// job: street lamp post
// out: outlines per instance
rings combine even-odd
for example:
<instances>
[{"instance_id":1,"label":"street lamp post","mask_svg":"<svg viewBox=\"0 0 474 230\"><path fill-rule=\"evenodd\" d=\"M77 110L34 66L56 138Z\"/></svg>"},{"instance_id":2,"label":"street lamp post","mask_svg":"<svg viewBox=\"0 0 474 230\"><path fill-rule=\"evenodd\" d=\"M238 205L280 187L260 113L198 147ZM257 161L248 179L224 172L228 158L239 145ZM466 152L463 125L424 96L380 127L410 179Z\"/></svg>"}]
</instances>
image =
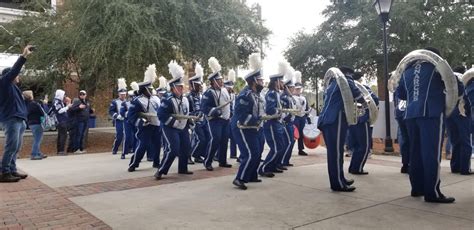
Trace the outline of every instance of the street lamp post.
<instances>
[{"instance_id":1,"label":"street lamp post","mask_svg":"<svg viewBox=\"0 0 474 230\"><path fill-rule=\"evenodd\" d=\"M393 0L375 0L374 5L379 16L380 16L383 26L383 42L384 64L384 74L385 108L385 120L386 132L385 145L384 152L394 152L393 144L391 136L390 117L390 106L389 102L388 81L388 64L387 41L387 30L386 32L387 23L389 19L389 15Z\"/></svg>"}]
</instances>

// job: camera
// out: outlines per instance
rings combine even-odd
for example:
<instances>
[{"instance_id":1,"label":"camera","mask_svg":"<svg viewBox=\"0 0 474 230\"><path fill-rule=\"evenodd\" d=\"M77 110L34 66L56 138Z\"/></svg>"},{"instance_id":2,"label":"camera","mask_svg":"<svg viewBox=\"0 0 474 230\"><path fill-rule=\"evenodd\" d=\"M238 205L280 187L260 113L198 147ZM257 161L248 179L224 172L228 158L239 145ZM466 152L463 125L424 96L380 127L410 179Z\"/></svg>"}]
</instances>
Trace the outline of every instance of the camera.
<instances>
[{"instance_id":1,"label":"camera","mask_svg":"<svg viewBox=\"0 0 474 230\"><path fill-rule=\"evenodd\" d=\"M31 52L32 52L36 50L36 47L34 46L32 46L27 49Z\"/></svg>"}]
</instances>

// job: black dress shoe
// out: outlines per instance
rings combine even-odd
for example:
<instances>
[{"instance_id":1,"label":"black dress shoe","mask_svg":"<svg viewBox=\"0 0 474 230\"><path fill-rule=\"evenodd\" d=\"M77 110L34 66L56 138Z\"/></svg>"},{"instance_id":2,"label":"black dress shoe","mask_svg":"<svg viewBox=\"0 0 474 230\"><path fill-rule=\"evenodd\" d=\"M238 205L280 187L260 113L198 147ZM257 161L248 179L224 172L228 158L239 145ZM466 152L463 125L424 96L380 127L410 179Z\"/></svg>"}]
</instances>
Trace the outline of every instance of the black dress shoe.
<instances>
[{"instance_id":1,"label":"black dress shoe","mask_svg":"<svg viewBox=\"0 0 474 230\"><path fill-rule=\"evenodd\" d=\"M346 187L334 189L332 189L333 191L344 192L352 192L357 188L352 186L348 186Z\"/></svg>"},{"instance_id":2,"label":"black dress shoe","mask_svg":"<svg viewBox=\"0 0 474 230\"><path fill-rule=\"evenodd\" d=\"M191 171L187 171L183 172L178 172L178 174L181 174L190 175L194 173Z\"/></svg>"},{"instance_id":3,"label":"black dress shoe","mask_svg":"<svg viewBox=\"0 0 474 230\"><path fill-rule=\"evenodd\" d=\"M121 159L126 159L125 155L121 155Z\"/></svg>"},{"instance_id":4,"label":"black dress shoe","mask_svg":"<svg viewBox=\"0 0 474 230\"><path fill-rule=\"evenodd\" d=\"M160 166L160 164L153 164L153 166L151 167L155 168L159 168Z\"/></svg>"},{"instance_id":5,"label":"black dress shoe","mask_svg":"<svg viewBox=\"0 0 474 230\"><path fill-rule=\"evenodd\" d=\"M283 166L278 166L277 169L282 170L287 170L289 169Z\"/></svg>"},{"instance_id":6,"label":"black dress shoe","mask_svg":"<svg viewBox=\"0 0 474 230\"><path fill-rule=\"evenodd\" d=\"M354 181L353 179L346 179L346 185L350 186L351 185L355 182Z\"/></svg>"},{"instance_id":7,"label":"black dress shoe","mask_svg":"<svg viewBox=\"0 0 474 230\"><path fill-rule=\"evenodd\" d=\"M207 166L205 167L207 171L213 171L213 167L211 166Z\"/></svg>"},{"instance_id":8,"label":"black dress shoe","mask_svg":"<svg viewBox=\"0 0 474 230\"><path fill-rule=\"evenodd\" d=\"M473 175L474 173L474 172L470 171L468 172L462 172L459 174L464 175Z\"/></svg>"},{"instance_id":9,"label":"black dress shoe","mask_svg":"<svg viewBox=\"0 0 474 230\"><path fill-rule=\"evenodd\" d=\"M195 158L194 157L194 162L197 163L203 163L204 161L199 157Z\"/></svg>"},{"instance_id":10,"label":"black dress shoe","mask_svg":"<svg viewBox=\"0 0 474 230\"><path fill-rule=\"evenodd\" d=\"M118 153L116 152L112 152L112 155L116 155Z\"/></svg>"},{"instance_id":11,"label":"black dress shoe","mask_svg":"<svg viewBox=\"0 0 474 230\"><path fill-rule=\"evenodd\" d=\"M233 181L233 183L238 189L245 190L247 189L247 187L243 181L236 179Z\"/></svg>"},{"instance_id":12,"label":"black dress shoe","mask_svg":"<svg viewBox=\"0 0 474 230\"><path fill-rule=\"evenodd\" d=\"M136 169L137 168L132 166L128 168L128 172L134 172Z\"/></svg>"},{"instance_id":13,"label":"black dress shoe","mask_svg":"<svg viewBox=\"0 0 474 230\"><path fill-rule=\"evenodd\" d=\"M17 172L14 172L10 174L15 177L19 177L21 179L25 179L29 176L26 174L22 174Z\"/></svg>"},{"instance_id":14,"label":"black dress shoe","mask_svg":"<svg viewBox=\"0 0 474 230\"><path fill-rule=\"evenodd\" d=\"M403 174L407 174L408 172L408 166L402 166L400 172Z\"/></svg>"},{"instance_id":15,"label":"black dress shoe","mask_svg":"<svg viewBox=\"0 0 474 230\"><path fill-rule=\"evenodd\" d=\"M190 158L188 158L188 164L192 165L196 163Z\"/></svg>"},{"instance_id":16,"label":"black dress shoe","mask_svg":"<svg viewBox=\"0 0 474 230\"><path fill-rule=\"evenodd\" d=\"M356 175L365 175L370 174L368 172L364 171L359 172L355 171L349 171L349 173Z\"/></svg>"},{"instance_id":17,"label":"black dress shoe","mask_svg":"<svg viewBox=\"0 0 474 230\"><path fill-rule=\"evenodd\" d=\"M425 196L425 202L434 203L453 203L455 200L456 199L452 197L448 197L442 196L443 197L432 199L427 199Z\"/></svg>"},{"instance_id":18,"label":"black dress shoe","mask_svg":"<svg viewBox=\"0 0 474 230\"><path fill-rule=\"evenodd\" d=\"M161 180L162 179L162 175L164 175L158 171L157 171L154 176L156 180Z\"/></svg>"},{"instance_id":19,"label":"black dress shoe","mask_svg":"<svg viewBox=\"0 0 474 230\"><path fill-rule=\"evenodd\" d=\"M302 150L298 152L298 155L303 156L308 156L308 154L304 151Z\"/></svg>"},{"instance_id":20,"label":"black dress shoe","mask_svg":"<svg viewBox=\"0 0 474 230\"><path fill-rule=\"evenodd\" d=\"M257 178L258 179L253 179L248 182L252 183L257 183L262 182L262 180Z\"/></svg>"},{"instance_id":21,"label":"black dress shoe","mask_svg":"<svg viewBox=\"0 0 474 230\"><path fill-rule=\"evenodd\" d=\"M230 164L224 163L226 164L219 164L219 167L230 168L233 166Z\"/></svg>"},{"instance_id":22,"label":"black dress shoe","mask_svg":"<svg viewBox=\"0 0 474 230\"><path fill-rule=\"evenodd\" d=\"M270 172L263 172L258 174L261 176L271 178L275 176L275 174Z\"/></svg>"},{"instance_id":23,"label":"black dress shoe","mask_svg":"<svg viewBox=\"0 0 474 230\"><path fill-rule=\"evenodd\" d=\"M8 174L4 174L0 175L0 183L8 183L17 182L21 179L20 177L16 177L11 174L12 173L6 173Z\"/></svg>"},{"instance_id":24,"label":"black dress shoe","mask_svg":"<svg viewBox=\"0 0 474 230\"><path fill-rule=\"evenodd\" d=\"M290 163L283 166L293 167L295 165Z\"/></svg>"},{"instance_id":25,"label":"black dress shoe","mask_svg":"<svg viewBox=\"0 0 474 230\"><path fill-rule=\"evenodd\" d=\"M281 170L277 168L272 171L274 173L283 173L283 170Z\"/></svg>"},{"instance_id":26,"label":"black dress shoe","mask_svg":"<svg viewBox=\"0 0 474 230\"><path fill-rule=\"evenodd\" d=\"M424 194L420 192L413 192L412 190L411 195L413 197L419 197L424 196Z\"/></svg>"}]
</instances>

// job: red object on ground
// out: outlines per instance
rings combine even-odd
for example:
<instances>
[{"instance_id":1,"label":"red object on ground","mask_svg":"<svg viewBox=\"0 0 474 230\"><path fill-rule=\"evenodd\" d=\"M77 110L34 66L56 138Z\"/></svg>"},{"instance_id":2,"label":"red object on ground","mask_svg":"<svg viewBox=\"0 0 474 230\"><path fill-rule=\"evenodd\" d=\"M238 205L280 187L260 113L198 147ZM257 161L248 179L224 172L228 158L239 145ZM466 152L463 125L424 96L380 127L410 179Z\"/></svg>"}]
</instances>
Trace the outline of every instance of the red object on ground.
<instances>
[{"instance_id":1,"label":"red object on ground","mask_svg":"<svg viewBox=\"0 0 474 230\"><path fill-rule=\"evenodd\" d=\"M296 125L293 126L294 130L294 139L297 140L299 139L300 135L298 129Z\"/></svg>"}]
</instances>

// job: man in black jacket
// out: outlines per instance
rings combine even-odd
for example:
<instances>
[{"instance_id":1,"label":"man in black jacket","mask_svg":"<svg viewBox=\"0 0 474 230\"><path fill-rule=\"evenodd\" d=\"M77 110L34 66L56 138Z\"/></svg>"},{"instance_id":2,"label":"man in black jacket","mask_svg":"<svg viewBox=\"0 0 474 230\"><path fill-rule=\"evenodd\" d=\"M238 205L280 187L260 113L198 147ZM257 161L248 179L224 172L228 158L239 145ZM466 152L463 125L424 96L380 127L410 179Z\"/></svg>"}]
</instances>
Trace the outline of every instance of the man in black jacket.
<instances>
[{"instance_id":1,"label":"man in black jacket","mask_svg":"<svg viewBox=\"0 0 474 230\"><path fill-rule=\"evenodd\" d=\"M74 153L79 154L84 153L84 139L88 126L88 121L92 110L89 102L86 98L87 94L85 90L81 90L79 93L79 98L74 100L73 104L69 110L74 124L74 132L73 149Z\"/></svg>"}]
</instances>

